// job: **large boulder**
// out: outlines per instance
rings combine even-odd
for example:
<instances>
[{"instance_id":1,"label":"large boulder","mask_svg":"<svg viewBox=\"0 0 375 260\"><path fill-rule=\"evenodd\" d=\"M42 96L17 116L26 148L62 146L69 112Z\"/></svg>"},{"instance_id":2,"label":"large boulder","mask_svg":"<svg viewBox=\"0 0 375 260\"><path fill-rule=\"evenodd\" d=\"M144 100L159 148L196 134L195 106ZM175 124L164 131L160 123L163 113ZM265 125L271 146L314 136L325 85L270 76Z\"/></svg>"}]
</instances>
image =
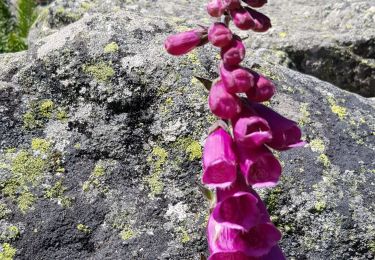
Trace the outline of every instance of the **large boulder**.
<instances>
[{"instance_id":1,"label":"large boulder","mask_svg":"<svg viewBox=\"0 0 375 260\"><path fill-rule=\"evenodd\" d=\"M162 48L166 35L193 25L188 22L147 14L119 10L105 14L89 15L44 37L36 38L28 52L0 55L0 258L6 256L22 259L197 259L201 253L207 254L205 227L208 214L208 206L198 188L201 170L201 148L209 127L216 119L210 113L207 106L207 92L194 76L210 79L217 77L218 50L207 46L180 58L168 56ZM268 105L285 115L299 122L309 145L304 148L281 153L279 157L284 167L284 175L278 188L261 191L274 221L284 234L281 246L289 259L372 259L375 251L375 210L373 202L375 195L374 153L375 145L374 104L368 99L339 89L333 85L278 65L281 61L273 51L259 50L246 60L247 65L271 78L277 86L279 92ZM274 57L271 63L264 60L265 56Z\"/></svg>"}]
</instances>

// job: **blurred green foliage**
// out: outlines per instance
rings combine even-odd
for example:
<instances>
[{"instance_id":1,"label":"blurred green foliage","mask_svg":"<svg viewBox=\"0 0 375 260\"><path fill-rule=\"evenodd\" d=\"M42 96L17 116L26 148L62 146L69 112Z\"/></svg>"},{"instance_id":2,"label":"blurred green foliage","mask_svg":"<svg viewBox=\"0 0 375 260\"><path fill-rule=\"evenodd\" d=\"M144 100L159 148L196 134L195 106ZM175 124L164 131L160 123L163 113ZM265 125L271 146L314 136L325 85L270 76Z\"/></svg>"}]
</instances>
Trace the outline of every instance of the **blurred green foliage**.
<instances>
[{"instance_id":1,"label":"blurred green foliage","mask_svg":"<svg viewBox=\"0 0 375 260\"><path fill-rule=\"evenodd\" d=\"M37 5L35 0L19 0L15 1L15 7L14 5L15 14L11 12L12 7L9 0L0 0L0 53L9 52L14 52L21 51L27 49L27 43L26 39L30 28L35 21L37 17L37 13L36 9Z\"/></svg>"}]
</instances>

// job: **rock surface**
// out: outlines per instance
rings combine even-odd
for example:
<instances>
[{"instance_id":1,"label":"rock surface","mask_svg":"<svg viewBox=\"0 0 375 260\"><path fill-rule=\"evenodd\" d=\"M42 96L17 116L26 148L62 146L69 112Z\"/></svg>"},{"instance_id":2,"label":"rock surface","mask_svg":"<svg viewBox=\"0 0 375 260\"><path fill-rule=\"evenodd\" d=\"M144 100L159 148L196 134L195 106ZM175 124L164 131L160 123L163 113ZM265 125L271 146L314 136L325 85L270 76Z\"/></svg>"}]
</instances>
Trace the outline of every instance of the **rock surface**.
<instances>
[{"instance_id":1,"label":"rock surface","mask_svg":"<svg viewBox=\"0 0 375 260\"><path fill-rule=\"evenodd\" d=\"M163 42L167 34L192 26L191 22L180 19L170 19L166 10L162 17L153 15L151 11L104 11L100 9L67 26L59 25L44 34L35 29L31 48L27 52L0 55L0 258L7 254L19 259L197 259L200 253L206 253L205 227L207 216L207 205L197 187L201 170L201 149L208 126L217 119L210 115L207 105L207 93L194 76L214 79L217 75L217 50L206 46L182 58L168 56L163 49ZM278 65L286 61L279 51L259 49L246 61L248 65L271 78L277 86L278 92L269 105L283 114L299 122L309 143L308 147L279 154L285 171L278 188L261 191L274 220L284 234L281 246L289 259L373 259L375 252L375 140L374 103L368 99L339 89L333 85ZM73 6L76 1L65 1Z\"/></svg>"}]
</instances>

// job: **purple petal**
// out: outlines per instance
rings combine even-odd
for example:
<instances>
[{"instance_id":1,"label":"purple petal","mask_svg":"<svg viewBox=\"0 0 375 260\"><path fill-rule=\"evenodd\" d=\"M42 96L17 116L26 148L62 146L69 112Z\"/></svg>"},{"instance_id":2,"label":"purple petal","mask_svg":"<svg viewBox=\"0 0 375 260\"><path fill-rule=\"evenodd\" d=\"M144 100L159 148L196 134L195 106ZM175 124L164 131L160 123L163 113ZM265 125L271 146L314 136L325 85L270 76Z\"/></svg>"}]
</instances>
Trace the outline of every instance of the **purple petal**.
<instances>
[{"instance_id":1,"label":"purple petal","mask_svg":"<svg viewBox=\"0 0 375 260\"><path fill-rule=\"evenodd\" d=\"M227 187L233 183L236 179L237 174L236 159L233 149L233 142L231 137L223 128L218 128L208 136L204 146L203 161L203 165L204 171L203 175L202 182L210 187Z\"/></svg>"},{"instance_id":2,"label":"purple petal","mask_svg":"<svg viewBox=\"0 0 375 260\"><path fill-rule=\"evenodd\" d=\"M238 97L227 92L222 82L218 80L211 88L209 96L209 106L211 111L217 116L223 119L230 119L234 117L241 112L241 102Z\"/></svg>"},{"instance_id":3,"label":"purple petal","mask_svg":"<svg viewBox=\"0 0 375 260\"><path fill-rule=\"evenodd\" d=\"M259 210L257 206L257 200L251 193L247 192L238 192L232 196L227 198L216 205L212 215L216 222L221 224L226 227L246 231L258 224L260 216Z\"/></svg>"},{"instance_id":4,"label":"purple petal","mask_svg":"<svg viewBox=\"0 0 375 260\"><path fill-rule=\"evenodd\" d=\"M238 145L237 148L237 152L239 159L240 168L248 184L258 188L265 187L271 187L276 185L278 181L281 174L281 166L279 162L273 155L271 151L264 146L262 146L256 149L250 149L244 146Z\"/></svg>"},{"instance_id":5,"label":"purple petal","mask_svg":"<svg viewBox=\"0 0 375 260\"><path fill-rule=\"evenodd\" d=\"M230 44L221 49L221 57L224 63L224 64L234 66L239 64L244 58L246 53L244 44L243 44L241 39L237 36L234 36Z\"/></svg>"},{"instance_id":6,"label":"purple petal","mask_svg":"<svg viewBox=\"0 0 375 260\"><path fill-rule=\"evenodd\" d=\"M208 31L208 39L214 46L219 47L223 47L229 44L232 40L233 36L231 30L223 23L218 23L218 22L211 25Z\"/></svg>"},{"instance_id":7,"label":"purple petal","mask_svg":"<svg viewBox=\"0 0 375 260\"><path fill-rule=\"evenodd\" d=\"M276 89L273 83L265 77L253 71L252 72L252 73L254 77L255 83L253 88L246 92L246 94L249 100L255 102L263 102L269 100L274 94Z\"/></svg>"},{"instance_id":8,"label":"purple petal","mask_svg":"<svg viewBox=\"0 0 375 260\"><path fill-rule=\"evenodd\" d=\"M254 85L254 77L252 73L247 69L240 66L232 66L226 65L222 62L220 65L220 76L225 87L228 92L233 94L238 93L246 92L250 90Z\"/></svg>"},{"instance_id":9,"label":"purple petal","mask_svg":"<svg viewBox=\"0 0 375 260\"><path fill-rule=\"evenodd\" d=\"M192 31L183 32L178 34L172 35L167 38L165 42L165 48L169 54L174 55L182 55L187 53L195 48L199 45L201 44L202 38L202 31L200 30L190 30Z\"/></svg>"},{"instance_id":10,"label":"purple petal","mask_svg":"<svg viewBox=\"0 0 375 260\"><path fill-rule=\"evenodd\" d=\"M238 29L245 30L254 29L256 28L256 24L253 18L249 12L244 8L240 8L229 11L232 18L233 22Z\"/></svg>"},{"instance_id":11,"label":"purple petal","mask_svg":"<svg viewBox=\"0 0 375 260\"><path fill-rule=\"evenodd\" d=\"M245 6L246 11L250 14L253 19L255 23L255 27L251 29L257 32L266 32L270 27L271 29L271 22L269 18L265 15L253 9L246 7Z\"/></svg>"},{"instance_id":12,"label":"purple petal","mask_svg":"<svg viewBox=\"0 0 375 260\"><path fill-rule=\"evenodd\" d=\"M257 113L257 114L267 120L271 129L273 137L271 141L266 144L274 149L279 150L285 150L296 147L303 147L306 143L301 140L302 133L296 122L295 122L284 117L279 114L271 109L263 105L259 104L252 104L252 106Z\"/></svg>"}]
</instances>

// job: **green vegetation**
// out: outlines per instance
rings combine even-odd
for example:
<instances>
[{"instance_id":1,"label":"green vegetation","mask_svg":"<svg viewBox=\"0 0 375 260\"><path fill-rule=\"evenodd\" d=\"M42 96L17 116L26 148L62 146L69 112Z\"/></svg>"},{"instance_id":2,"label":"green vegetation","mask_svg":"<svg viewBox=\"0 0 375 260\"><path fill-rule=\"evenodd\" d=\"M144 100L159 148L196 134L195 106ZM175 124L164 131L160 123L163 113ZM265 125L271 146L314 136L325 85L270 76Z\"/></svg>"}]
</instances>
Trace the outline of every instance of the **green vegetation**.
<instances>
[{"instance_id":1,"label":"green vegetation","mask_svg":"<svg viewBox=\"0 0 375 260\"><path fill-rule=\"evenodd\" d=\"M28 35L30 28L35 21L37 17L36 4L36 0L17 0L15 8L17 13L16 14L12 14L9 1L1 0L0 3L0 53L9 52L14 52L21 51L27 49L27 43L26 39Z\"/></svg>"}]
</instances>

